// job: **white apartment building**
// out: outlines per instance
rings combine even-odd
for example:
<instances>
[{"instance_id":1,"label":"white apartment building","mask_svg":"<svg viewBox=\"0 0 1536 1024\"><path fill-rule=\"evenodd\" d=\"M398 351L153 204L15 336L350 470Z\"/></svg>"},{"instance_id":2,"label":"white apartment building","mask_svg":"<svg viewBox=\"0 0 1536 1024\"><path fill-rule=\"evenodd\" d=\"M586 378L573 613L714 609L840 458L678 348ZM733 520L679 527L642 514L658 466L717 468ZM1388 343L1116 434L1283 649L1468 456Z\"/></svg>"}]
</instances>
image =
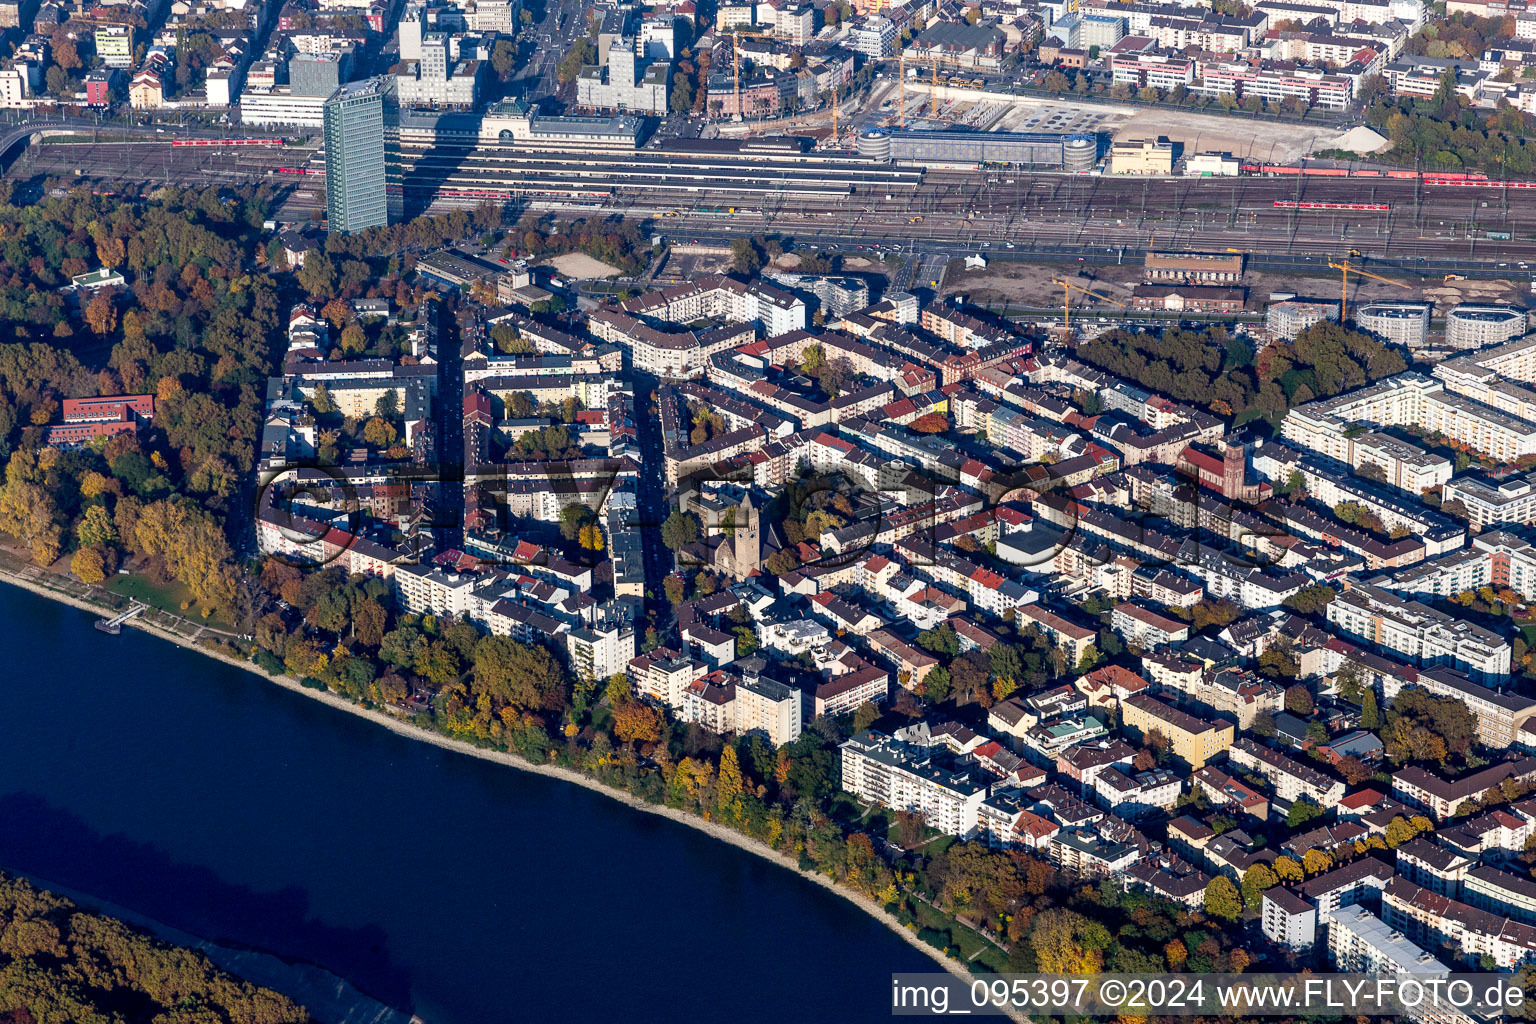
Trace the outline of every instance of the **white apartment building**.
<instances>
[{"instance_id":1,"label":"white apartment building","mask_svg":"<svg viewBox=\"0 0 1536 1024\"><path fill-rule=\"evenodd\" d=\"M1435 974L1449 972L1448 967L1361 906L1348 906L1340 909L1333 917L1328 930L1329 956L1338 970L1374 975Z\"/></svg>"},{"instance_id":2,"label":"white apartment building","mask_svg":"<svg viewBox=\"0 0 1536 1024\"><path fill-rule=\"evenodd\" d=\"M968 769L945 767L935 762L935 749L902 743L882 733L867 731L841 744L843 790L884 807L922 813L927 824L949 835L967 836L977 831L979 808L988 795L988 785L977 781Z\"/></svg>"},{"instance_id":3,"label":"white apartment building","mask_svg":"<svg viewBox=\"0 0 1536 1024\"><path fill-rule=\"evenodd\" d=\"M1459 501L1467 511L1470 522L1482 528L1499 524L1536 524L1536 473L1522 477L1514 477L1498 482L1471 476L1463 476L1447 482L1442 491L1443 502Z\"/></svg>"},{"instance_id":4,"label":"white apartment building","mask_svg":"<svg viewBox=\"0 0 1536 1024\"><path fill-rule=\"evenodd\" d=\"M735 731L741 735L762 735L776 748L794 741L802 731L802 697L799 691L779 682L749 673L738 680L735 687Z\"/></svg>"},{"instance_id":5,"label":"white apartment building","mask_svg":"<svg viewBox=\"0 0 1536 1024\"><path fill-rule=\"evenodd\" d=\"M584 679L602 681L625 669L636 654L635 634L632 624L625 622L599 622L568 631L565 635L566 646L573 671Z\"/></svg>"},{"instance_id":6,"label":"white apartment building","mask_svg":"<svg viewBox=\"0 0 1536 1024\"><path fill-rule=\"evenodd\" d=\"M1436 431L1453 440L1461 441L1502 461L1513 461L1526 454L1536 454L1536 425L1455 392L1444 382L1410 371L1329 399L1305 404L1289 411L1282 424L1281 436L1295 444L1352 464L1351 434L1358 432L1358 423L1379 426L1414 426L1426 431Z\"/></svg>"},{"instance_id":7,"label":"white apartment building","mask_svg":"<svg viewBox=\"0 0 1536 1024\"><path fill-rule=\"evenodd\" d=\"M455 618L473 614L477 606L474 593L475 584L484 582L484 577L451 572L428 565L400 565L395 568L394 579L398 599L405 610L413 614Z\"/></svg>"},{"instance_id":8,"label":"white apartment building","mask_svg":"<svg viewBox=\"0 0 1536 1024\"><path fill-rule=\"evenodd\" d=\"M1389 302L1376 302L1357 307L1354 317L1356 326L1395 344L1410 348L1418 348L1426 346L1431 315L1431 305L1427 303Z\"/></svg>"},{"instance_id":9,"label":"white apartment building","mask_svg":"<svg viewBox=\"0 0 1536 1024\"><path fill-rule=\"evenodd\" d=\"M1510 674L1512 650L1508 642L1493 632L1416 602L1404 600L1379 587L1359 583L1339 595L1327 608L1327 620L1342 631L1399 654L1418 666L1451 665L1479 680L1502 680Z\"/></svg>"},{"instance_id":10,"label":"white apartment building","mask_svg":"<svg viewBox=\"0 0 1536 1024\"><path fill-rule=\"evenodd\" d=\"M1527 318L1525 312L1510 306L1464 304L1453 307L1446 315L1446 347L1454 349L1471 349L1500 344L1522 336L1526 333Z\"/></svg>"},{"instance_id":11,"label":"white apartment building","mask_svg":"<svg viewBox=\"0 0 1536 1024\"><path fill-rule=\"evenodd\" d=\"M1261 928L1266 937L1276 944L1295 950L1309 950L1316 941L1317 912L1315 907L1284 886L1274 886L1264 892L1261 903Z\"/></svg>"},{"instance_id":12,"label":"white apartment building","mask_svg":"<svg viewBox=\"0 0 1536 1024\"><path fill-rule=\"evenodd\" d=\"M1331 807L1345 795L1345 783L1247 737L1236 740L1228 752L1228 761L1244 767L1269 780L1279 798L1289 802L1304 797L1323 808Z\"/></svg>"}]
</instances>

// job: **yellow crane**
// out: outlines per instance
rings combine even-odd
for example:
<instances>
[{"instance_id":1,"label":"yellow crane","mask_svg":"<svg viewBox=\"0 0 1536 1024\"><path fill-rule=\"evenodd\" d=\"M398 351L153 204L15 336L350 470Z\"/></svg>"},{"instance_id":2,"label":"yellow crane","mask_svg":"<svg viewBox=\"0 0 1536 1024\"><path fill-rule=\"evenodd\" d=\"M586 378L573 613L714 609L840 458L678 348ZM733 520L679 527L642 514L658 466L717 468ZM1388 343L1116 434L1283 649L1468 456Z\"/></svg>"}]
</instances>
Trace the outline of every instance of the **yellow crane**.
<instances>
[{"instance_id":1,"label":"yellow crane","mask_svg":"<svg viewBox=\"0 0 1536 1024\"><path fill-rule=\"evenodd\" d=\"M1348 277L1352 272L1358 276L1368 278L1399 287L1411 291L1411 285L1370 272L1351 263L1346 259L1342 259L1338 262L1329 261L1328 266L1341 272L1341 300L1340 323L1347 321L1347 297Z\"/></svg>"},{"instance_id":2,"label":"yellow crane","mask_svg":"<svg viewBox=\"0 0 1536 1024\"><path fill-rule=\"evenodd\" d=\"M1056 279L1051 282L1064 288L1064 311L1063 336L1068 339L1071 337L1070 324L1070 301L1072 292L1079 292L1088 297L1108 302L1126 309L1127 304L1111 297L1061 279Z\"/></svg>"}]
</instances>

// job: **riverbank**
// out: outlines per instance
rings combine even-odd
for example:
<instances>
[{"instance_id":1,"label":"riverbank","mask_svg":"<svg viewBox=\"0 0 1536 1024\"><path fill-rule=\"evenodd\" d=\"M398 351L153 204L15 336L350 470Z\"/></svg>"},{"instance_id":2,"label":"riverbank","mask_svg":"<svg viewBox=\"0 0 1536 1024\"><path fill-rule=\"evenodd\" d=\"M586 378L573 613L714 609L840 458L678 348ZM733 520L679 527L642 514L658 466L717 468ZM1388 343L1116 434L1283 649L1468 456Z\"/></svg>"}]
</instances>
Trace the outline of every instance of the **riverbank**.
<instances>
[{"instance_id":1,"label":"riverbank","mask_svg":"<svg viewBox=\"0 0 1536 1024\"><path fill-rule=\"evenodd\" d=\"M132 627L272 681L285 688L377 724L401 736L423 740L441 748L577 785L625 804L634 809L670 819L787 869L847 900L900 936L903 941L964 981L975 980L971 972L919 938L875 904L818 873L802 869L795 860L733 830L676 809L652 805L575 770L556 765L531 763L514 754L485 749L423 728L382 711L367 709L328 691L305 687L292 677L269 675L250 662L222 652L142 618L129 621ZM34 569L24 573L0 567L0 578L32 593L64 603L95 616L104 614L110 606L47 585L52 578Z\"/></svg>"}]
</instances>

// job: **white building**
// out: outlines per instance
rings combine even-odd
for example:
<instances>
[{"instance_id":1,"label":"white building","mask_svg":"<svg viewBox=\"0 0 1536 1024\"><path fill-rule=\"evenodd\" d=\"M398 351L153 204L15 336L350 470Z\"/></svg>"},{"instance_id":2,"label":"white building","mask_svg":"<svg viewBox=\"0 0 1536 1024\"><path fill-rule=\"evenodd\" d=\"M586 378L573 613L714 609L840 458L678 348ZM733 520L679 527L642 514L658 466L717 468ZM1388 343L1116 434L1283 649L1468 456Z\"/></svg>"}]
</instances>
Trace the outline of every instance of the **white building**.
<instances>
[{"instance_id":1,"label":"white building","mask_svg":"<svg viewBox=\"0 0 1536 1024\"><path fill-rule=\"evenodd\" d=\"M1477 680L1501 680L1510 674L1512 653L1509 643L1494 632L1413 601L1404 600L1375 585L1357 584L1344 592L1327 606L1327 620L1340 630L1397 653L1419 666L1450 665L1461 669Z\"/></svg>"},{"instance_id":2,"label":"white building","mask_svg":"<svg viewBox=\"0 0 1536 1024\"><path fill-rule=\"evenodd\" d=\"M977 830L979 808L988 795L988 785L977 781L965 767L945 767L936 762L936 750L902 742L869 730L841 744L843 790L884 807L922 813L926 824L948 834L966 837Z\"/></svg>"},{"instance_id":3,"label":"white building","mask_svg":"<svg viewBox=\"0 0 1536 1024\"><path fill-rule=\"evenodd\" d=\"M1462 304L1454 307L1446 315L1446 347L1454 349L1471 349L1500 344L1522 336L1526 331L1527 320L1525 312L1510 306Z\"/></svg>"}]
</instances>

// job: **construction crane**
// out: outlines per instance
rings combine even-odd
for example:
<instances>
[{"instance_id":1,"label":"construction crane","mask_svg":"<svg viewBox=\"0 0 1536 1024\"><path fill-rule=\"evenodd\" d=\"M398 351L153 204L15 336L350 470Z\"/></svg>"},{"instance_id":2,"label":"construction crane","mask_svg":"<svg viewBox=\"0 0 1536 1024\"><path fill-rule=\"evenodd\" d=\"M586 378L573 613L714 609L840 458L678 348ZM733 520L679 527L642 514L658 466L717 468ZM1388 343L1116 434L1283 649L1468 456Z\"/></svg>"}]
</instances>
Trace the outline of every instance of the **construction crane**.
<instances>
[{"instance_id":1,"label":"construction crane","mask_svg":"<svg viewBox=\"0 0 1536 1024\"><path fill-rule=\"evenodd\" d=\"M1347 320L1347 298L1348 276L1353 272L1358 276L1368 278L1411 291L1411 286L1402 282L1369 272L1351 263L1346 259L1342 259L1338 262L1329 261L1328 266L1341 272L1341 299L1340 320L1341 324Z\"/></svg>"},{"instance_id":2,"label":"construction crane","mask_svg":"<svg viewBox=\"0 0 1536 1024\"><path fill-rule=\"evenodd\" d=\"M1070 326L1070 300L1072 291L1079 292L1088 297L1108 302L1126 309L1127 304L1111 297L1061 279L1056 279L1051 282L1064 288L1064 311L1063 334L1064 340L1070 339L1071 335Z\"/></svg>"}]
</instances>

